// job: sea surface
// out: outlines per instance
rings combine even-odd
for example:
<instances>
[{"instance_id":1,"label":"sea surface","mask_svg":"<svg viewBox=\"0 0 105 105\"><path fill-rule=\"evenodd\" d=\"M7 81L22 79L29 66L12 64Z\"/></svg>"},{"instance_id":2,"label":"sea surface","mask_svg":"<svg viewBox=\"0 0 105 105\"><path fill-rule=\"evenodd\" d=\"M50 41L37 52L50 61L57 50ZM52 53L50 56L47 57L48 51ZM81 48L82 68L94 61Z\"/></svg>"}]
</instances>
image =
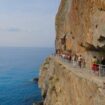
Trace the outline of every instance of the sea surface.
<instances>
[{"instance_id":1,"label":"sea surface","mask_svg":"<svg viewBox=\"0 0 105 105\"><path fill-rule=\"evenodd\" d=\"M38 84L32 81L32 80L34 77L38 77L39 73L39 70L40 66L45 58L53 53L53 48L16 48L10 47L12 48L8 48L4 47L6 48L0 48L0 105L32 105L32 103L36 101L40 101L41 99L41 93L39 87L38 89Z\"/></svg>"}]
</instances>

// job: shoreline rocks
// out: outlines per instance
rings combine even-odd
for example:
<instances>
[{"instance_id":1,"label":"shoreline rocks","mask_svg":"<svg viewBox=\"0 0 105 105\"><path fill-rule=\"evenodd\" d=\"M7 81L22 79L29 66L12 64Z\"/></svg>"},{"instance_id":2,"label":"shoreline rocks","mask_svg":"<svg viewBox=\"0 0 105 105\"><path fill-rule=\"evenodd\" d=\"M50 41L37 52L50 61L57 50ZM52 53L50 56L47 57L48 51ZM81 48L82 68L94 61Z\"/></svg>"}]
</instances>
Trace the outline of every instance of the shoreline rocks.
<instances>
[{"instance_id":1,"label":"shoreline rocks","mask_svg":"<svg viewBox=\"0 0 105 105\"><path fill-rule=\"evenodd\" d=\"M38 83L39 79L40 78L36 77L35 78L34 77L32 81L36 83Z\"/></svg>"},{"instance_id":2,"label":"shoreline rocks","mask_svg":"<svg viewBox=\"0 0 105 105\"><path fill-rule=\"evenodd\" d=\"M43 105L43 101L39 101L41 102L36 102L32 104L34 105Z\"/></svg>"}]
</instances>

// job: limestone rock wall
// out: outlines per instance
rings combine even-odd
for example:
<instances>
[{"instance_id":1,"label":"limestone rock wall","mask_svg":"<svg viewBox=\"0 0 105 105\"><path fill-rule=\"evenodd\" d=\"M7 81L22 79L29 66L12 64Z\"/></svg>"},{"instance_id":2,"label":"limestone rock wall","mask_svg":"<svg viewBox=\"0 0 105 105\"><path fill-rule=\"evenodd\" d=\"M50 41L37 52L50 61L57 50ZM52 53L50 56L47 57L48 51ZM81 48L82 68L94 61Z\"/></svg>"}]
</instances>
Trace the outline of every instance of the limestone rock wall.
<instances>
[{"instance_id":1,"label":"limestone rock wall","mask_svg":"<svg viewBox=\"0 0 105 105\"><path fill-rule=\"evenodd\" d=\"M44 101L44 105L105 105L105 79L97 77L91 74L88 74L84 71L74 69L67 66L61 61L60 60L55 58L56 57L50 57L46 59L44 63L41 67L39 83L39 85L42 90L42 95L43 95L45 99Z\"/></svg>"},{"instance_id":2,"label":"limestone rock wall","mask_svg":"<svg viewBox=\"0 0 105 105\"><path fill-rule=\"evenodd\" d=\"M87 52L91 52L101 54L104 52L104 56L105 54L105 0L61 0L61 3L58 12L56 16L56 49L59 49L63 51L67 50L71 50L75 53L80 53L88 55ZM62 39L65 39L63 43L62 40ZM93 53L89 53L91 54Z\"/></svg>"}]
</instances>

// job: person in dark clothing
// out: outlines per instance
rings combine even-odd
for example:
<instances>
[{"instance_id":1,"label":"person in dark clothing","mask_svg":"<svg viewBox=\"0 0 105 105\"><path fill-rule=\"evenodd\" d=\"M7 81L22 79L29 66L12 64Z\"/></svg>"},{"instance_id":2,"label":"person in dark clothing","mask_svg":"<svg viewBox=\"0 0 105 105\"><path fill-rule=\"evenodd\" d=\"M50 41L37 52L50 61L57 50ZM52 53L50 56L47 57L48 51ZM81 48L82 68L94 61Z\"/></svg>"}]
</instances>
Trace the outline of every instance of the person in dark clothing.
<instances>
[{"instance_id":1,"label":"person in dark clothing","mask_svg":"<svg viewBox=\"0 0 105 105\"><path fill-rule=\"evenodd\" d=\"M105 76L105 57L102 57L101 61L100 64L101 62L100 69L100 74Z\"/></svg>"},{"instance_id":2,"label":"person in dark clothing","mask_svg":"<svg viewBox=\"0 0 105 105\"><path fill-rule=\"evenodd\" d=\"M101 64L104 65L105 65L105 57L102 57Z\"/></svg>"}]
</instances>

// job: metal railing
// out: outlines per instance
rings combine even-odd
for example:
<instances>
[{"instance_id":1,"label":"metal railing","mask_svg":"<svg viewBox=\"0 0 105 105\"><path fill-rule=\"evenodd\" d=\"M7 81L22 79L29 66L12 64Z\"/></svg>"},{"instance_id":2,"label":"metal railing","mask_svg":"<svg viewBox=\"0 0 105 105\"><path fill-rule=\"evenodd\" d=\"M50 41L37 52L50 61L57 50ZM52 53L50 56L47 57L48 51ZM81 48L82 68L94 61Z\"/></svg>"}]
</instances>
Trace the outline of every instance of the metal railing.
<instances>
[{"instance_id":1,"label":"metal railing","mask_svg":"<svg viewBox=\"0 0 105 105\"><path fill-rule=\"evenodd\" d=\"M99 68L99 76L105 76L105 65L101 65L100 63Z\"/></svg>"},{"instance_id":2,"label":"metal railing","mask_svg":"<svg viewBox=\"0 0 105 105\"><path fill-rule=\"evenodd\" d=\"M78 68L81 69L86 67L82 66L81 68L79 68L79 67L78 62L73 62L72 60L70 61L66 59L62 58L64 57L56 56L57 58L66 63L68 63L74 68ZM96 69L99 69L95 71L98 71L98 75L101 77L103 77L104 76L105 78L105 65L98 64L98 68ZM91 69L90 71L92 71Z\"/></svg>"}]
</instances>

